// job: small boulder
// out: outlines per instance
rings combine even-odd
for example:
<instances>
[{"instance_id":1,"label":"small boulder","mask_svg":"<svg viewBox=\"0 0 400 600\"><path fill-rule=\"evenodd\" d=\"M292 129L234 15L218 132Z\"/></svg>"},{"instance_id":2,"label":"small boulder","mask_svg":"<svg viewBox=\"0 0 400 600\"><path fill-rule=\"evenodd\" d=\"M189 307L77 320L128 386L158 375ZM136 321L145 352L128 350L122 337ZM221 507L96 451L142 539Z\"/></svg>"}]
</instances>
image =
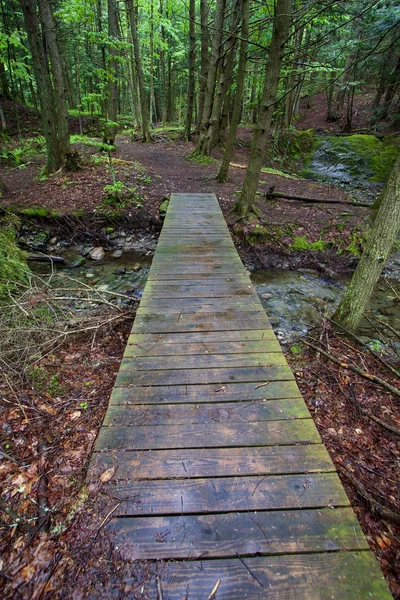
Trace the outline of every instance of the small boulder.
<instances>
[{"instance_id":1,"label":"small boulder","mask_svg":"<svg viewBox=\"0 0 400 600\"><path fill-rule=\"evenodd\" d=\"M101 247L94 247L89 253L89 257L93 260L98 261L103 259L105 255L105 252L103 248Z\"/></svg>"},{"instance_id":2,"label":"small boulder","mask_svg":"<svg viewBox=\"0 0 400 600\"><path fill-rule=\"evenodd\" d=\"M116 250L111 254L112 258L113 258L117 259L121 257L123 253L122 250L118 249Z\"/></svg>"}]
</instances>

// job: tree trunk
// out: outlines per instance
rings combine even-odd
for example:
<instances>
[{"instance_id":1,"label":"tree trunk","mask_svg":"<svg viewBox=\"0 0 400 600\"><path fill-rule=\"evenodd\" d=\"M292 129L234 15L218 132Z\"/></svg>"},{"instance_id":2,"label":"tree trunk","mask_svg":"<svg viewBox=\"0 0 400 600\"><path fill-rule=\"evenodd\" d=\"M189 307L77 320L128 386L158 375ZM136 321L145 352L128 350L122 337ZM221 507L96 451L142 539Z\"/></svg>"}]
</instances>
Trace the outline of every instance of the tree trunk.
<instances>
[{"instance_id":1,"label":"tree trunk","mask_svg":"<svg viewBox=\"0 0 400 600\"><path fill-rule=\"evenodd\" d=\"M236 33L239 24L240 18L242 0L234 0L232 11L230 29L231 34L226 43L226 47L220 70L219 79L212 105L212 110L207 129L203 134L201 141L203 155L210 155L211 151L216 145L222 106L230 87L234 65L234 52L237 40Z\"/></svg>"},{"instance_id":2,"label":"tree trunk","mask_svg":"<svg viewBox=\"0 0 400 600\"><path fill-rule=\"evenodd\" d=\"M200 0L200 12L201 34L201 56L199 96L198 117L198 128L200 128L203 111L207 85L208 57L208 25L207 21L208 17L208 11L207 0Z\"/></svg>"},{"instance_id":3,"label":"tree trunk","mask_svg":"<svg viewBox=\"0 0 400 600\"><path fill-rule=\"evenodd\" d=\"M151 138L149 128L149 120L143 73L140 49L138 34L137 23L136 5L134 6L133 0L125 0L127 10L129 17L134 50L136 73L138 81L139 93L141 110L142 132L142 138L145 143L149 142Z\"/></svg>"},{"instance_id":4,"label":"tree trunk","mask_svg":"<svg viewBox=\"0 0 400 600\"><path fill-rule=\"evenodd\" d=\"M381 202L360 261L333 318L337 323L352 332L356 330L371 296L395 241L400 227L400 160L399 158L393 169L383 193Z\"/></svg>"},{"instance_id":5,"label":"tree trunk","mask_svg":"<svg viewBox=\"0 0 400 600\"><path fill-rule=\"evenodd\" d=\"M188 67L189 71L188 76L187 109L185 128L185 137L188 142L191 138L191 129L192 125L194 101L195 87L195 12L195 0L190 0L189 9L189 44Z\"/></svg>"},{"instance_id":6,"label":"tree trunk","mask_svg":"<svg viewBox=\"0 0 400 600\"><path fill-rule=\"evenodd\" d=\"M236 93L234 101L234 105L229 134L225 152L216 181L222 183L227 181L229 167L233 154L237 130L240 118L243 95L246 70L247 55L249 27L249 0L243 0L240 51L239 62L236 83Z\"/></svg>"},{"instance_id":7,"label":"tree trunk","mask_svg":"<svg viewBox=\"0 0 400 600\"><path fill-rule=\"evenodd\" d=\"M207 153L207 144L205 138L210 122L214 99L214 92L216 83L218 66L220 58L224 19L225 14L226 0L217 0L214 24L214 30L211 53L209 60L209 64L207 76L207 85L202 114L199 138L195 152L202 155Z\"/></svg>"},{"instance_id":8,"label":"tree trunk","mask_svg":"<svg viewBox=\"0 0 400 600\"><path fill-rule=\"evenodd\" d=\"M57 129L58 125L58 120L56 114L57 107L54 96L46 57L43 51L42 40L42 34L34 5L31 0L20 0L20 4L23 12L26 30L31 51L40 104L42 121L46 142L47 153L46 170L49 173L55 172L63 165L65 157L63 154L66 146L60 147Z\"/></svg>"},{"instance_id":9,"label":"tree trunk","mask_svg":"<svg viewBox=\"0 0 400 600\"><path fill-rule=\"evenodd\" d=\"M291 24L291 18L292 0L277 0L274 16L273 31L266 74L264 82L263 94L258 122L254 128L250 157L249 162L240 196L234 208L235 212L244 215L254 211L254 206L260 173L264 160L271 121L275 107L279 80L283 61L285 45Z\"/></svg>"},{"instance_id":10,"label":"tree trunk","mask_svg":"<svg viewBox=\"0 0 400 600\"><path fill-rule=\"evenodd\" d=\"M119 30L117 8L117 4L116 0L108 0L108 33L109 39L108 52L107 79L108 83L107 96L107 106L106 121L103 136L103 141L107 144L114 145L117 128L116 123L118 108L118 64L117 60L118 56L118 51L116 44L119 38Z\"/></svg>"},{"instance_id":11,"label":"tree trunk","mask_svg":"<svg viewBox=\"0 0 400 600\"><path fill-rule=\"evenodd\" d=\"M56 35L56 29L51 7L48 0L38 0L39 10L42 24L42 28L46 42L46 47L50 59L51 69L54 81L54 95L56 103L57 131L60 149L64 161L70 146L68 122L68 115L66 103L66 87L64 77L62 59L59 50Z\"/></svg>"}]
</instances>

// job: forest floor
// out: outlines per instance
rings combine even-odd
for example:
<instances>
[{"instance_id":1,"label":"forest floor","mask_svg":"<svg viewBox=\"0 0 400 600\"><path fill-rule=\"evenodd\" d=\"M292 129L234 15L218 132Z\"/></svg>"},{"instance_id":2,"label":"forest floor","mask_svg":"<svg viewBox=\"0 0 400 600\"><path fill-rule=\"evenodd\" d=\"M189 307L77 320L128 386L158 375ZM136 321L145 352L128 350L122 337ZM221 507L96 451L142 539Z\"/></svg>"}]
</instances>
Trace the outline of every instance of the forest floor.
<instances>
[{"instance_id":1,"label":"forest floor","mask_svg":"<svg viewBox=\"0 0 400 600\"><path fill-rule=\"evenodd\" d=\"M47 375L43 378L23 378L9 370L0 381L0 480L2 490L0 532L0 587L3 598L44 600L56 598L117 597L147 598L148 573L145 563L131 564L123 560L108 538L105 525L119 499L109 497L103 490L109 474L105 472L97 482L86 483L85 476L93 445L102 421L134 315L134 308L104 327L75 335L38 361L36 367ZM244 168L232 167L228 184L217 184L214 178L218 163L196 164L186 159L195 144L183 142L173 130L155 132L152 144L144 145L127 135L119 136L113 162L117 178L136 191L136 199L122 210L136 233L160 231L162 223L158 207L171 192L216 192L243 260L261 266L276 266L283 257L289 267L310 266L323 275L341 272L354 266L354 257L333 252L295 254L289 246L293 236L306 236L308 241L329 240L343 245L351 243L367 217L369 209L339 205L307 205L290 200L267 201L261 197L258 203L265 231L261 241L256 237L258 221L238 222L230 213L245 173ZM400 457L398 404L393 394L346 369L340 368L304 346L299 353L286 353L301 390L335 464L368 541L380 563L395 598L400 599L400 545L398 471ZM0 167L0 177L9 189L0 201L3 206L45 207L66 215L83 209L108 219L103 209L104 186L112 183L104 155L81 143L77 144L85 157L82 170L74 174L62 171L42 182L37 179L43 163L43 155L32 156L24 168ZM334 331L326 321L310 342L347 362L398 386L398 379L391 370L349 338ZM275 184L277 190L301 195L340 200L348 198L342 188L263 172L261 190ZM249 154L250 128L244 128L232 163L246 166ZM32 306L40 307L44 299L38 294L32 296ZM302 123L302 127L318 126L317 118ZM391 513L381 517L382 508ZM221 156L218 150L213 157L218 160ZM381 422L391 425L389 430Z\"/></svg>"}]
</instances>

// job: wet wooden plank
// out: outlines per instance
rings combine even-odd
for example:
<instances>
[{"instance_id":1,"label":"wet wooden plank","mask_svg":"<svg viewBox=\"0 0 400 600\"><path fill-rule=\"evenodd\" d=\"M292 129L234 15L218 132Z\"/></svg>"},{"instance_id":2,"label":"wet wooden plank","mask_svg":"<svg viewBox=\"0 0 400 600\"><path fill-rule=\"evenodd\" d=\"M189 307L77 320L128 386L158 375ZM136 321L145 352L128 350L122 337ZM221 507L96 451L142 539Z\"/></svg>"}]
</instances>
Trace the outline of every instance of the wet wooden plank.
<instances>
[{"instance_id":1,"label":"wet wooden plank","mask_svg":"<svg viewBox=\"0 0 400 600\"><path fill-rule=\"evenodd\" d=\"M287 364L285 357L280 351L275 353L237 354L212 355L208 354L199 355L177 356L130 357L126 357L121 361L120 372L133 371L167 370L180 369L178 370L217 368L240 367L256 366L257 367L268 367L274 365L281 365L283 366Z\"/></svg>"},{"instance_id":2,"label":"wet wooden plank","mask_svg":"<svg viewBox=\"0 0 400 600\"><path fill-rule=\"evenodd\" d=\"M136 387L131 380L127 383L128 387L114 387L110 400L110 405L127 404L199 403L218 402L247 401L259 399L269 401L268 400L302 397L296 383L293 379L285 381L268 382L265 386L263 382L253 382L194 385L178 385L168 386L164 385L158 386Z\"/></svg>"},{"instance_id":3,"label":"wet wooden plank","mask_svg":"<svg viewBox=\"0 0 400 600\"><path fill-rule=\"evenodd\" d=\"M216 600L242 600L246 598L253 600L355 600L373 599L378 600L393 600L376 560L370 551L336 552L273 556L267 557L239 557L228 559L176 561L166 563L162 569L158 568L158 575L163 595L170 600L204 600L212 591L216 583L220 580ZM147 578L143 587L151 600L157 600L156 568L151 581Z\"/></svg>"},{"instance_id":4,"label":"wet wooden plank","mask_svg":"<svg viewBox=\"0 0 400 600\"><path fill-rule=\"evenodd\" d=\"M140 386L153 386L184 385L205 384L212 383L222 385L226 383L239 382L257 382L261 383L275 381L282 381L294 379L293 373L288 366L277 366L274 365L266 367L252 367L208 369L172 370L148 371L120 371L116 379L115 386L133 385Z\"/></svg>"},{"instance_id":5,"label":"wet wooden plank","mask_svg":"<svg viewBox=\"0 0 400 600\"><path fill-rule=\"evenodd\" d=\"M268 325L259 329L251 328L246 330L226 331L208 331L198 332L176 333L138 333L135 328L132 334L132 338L136 343L151 342L157 342L161 344L174 343L199 343L231 341L261 341L270 339L274 334L268 320Z\"/></svg>"},{"instance_id":6,"label":"wet wooden plank","mask_svg":"<svg viewBox=\"0 0 400 600\"><path fill-rule=\"evenodd\" d=\"M103 423L104 426L121 426L173 424L174 425L218 423L246 423L310 418L310 413L301 398L268 401L264 400L223 403L214 402L198 404L185 404L181 406L177 404L122 406L110 406Z\"/></svg>"},{"instance_id":7,"label":"wet wooden plank","mask_svg":"<svg viewBox=\"0 0 400 600\"><path fill-rule=\"evenodd\" d=\"M218 448L176 449L144 451L123 451L95 452L92 464L91 478L97 481L100 474L110 467L117 467L112 481L122 479L136 480L219 477L246 475L256 475L260 476L302 473L335 472L334 466L323 444L298 445L230 448Z\"/></svg>"},{"instance_id":8,"label":"wet wooden plank","mask_svg":"<svg viewBox=\"0 0 400 600\"><path fill-rule=\"evenodd\" d=\"M157 343L135 343L133 335L125 348L124 358L144 356L170 356L209 355L248 354L271 352L281 352L281 347L276 339L267 340L262 342L258 341L248 342L228 342L222 343L215 342L179 344L165 344L161 345Z\"/></svg>"},{"instance_id":9,"label":"wet wooden plank","mask_svg":"<svg viewBox=\"0 0 400 600\"><path fill-rule=\"evenodd\" d=\"M110 492L119 497L128 499L117 509L117 516L202 514L224 512L245 512L263 510L275 510L338 507L348 506L349 502L336 473L310 474L255 477L235 477L196 479L177 479L172 486L170 480L120 482L110 485Z\"/></svg>"},{"instance_id":10,"label":"wet wooden plank","mask_svg":"<svg viewBox=\"0 0 400 600\"><path fill-rule=\"evenodd\" d=\"M325 508L318 510L285 511L196 515L157 517L128 517L124 519L114 519L107 528L119 546L127 546L124 556L133 560L219 558L256 555L292 554L314 552L326 552L370 549L351 508L339 508L335 510Z\"/></svg>"},{"instance_id":11,"label":"wet wooden plank","mask_svg":"<svg viewBox=\"0 0 400 600\"><path fill-rule=\"evenodd\" d=\"M182 448L233 447L269 445L290 445L298 443L320 443L320 438L312 419L300 419L296 420L268 421L245 423L232 423L211 422L207 424L192 424L188 423L177 425L148 425L130 427L123 425L111 427L102 427L98 436L95 447L97 451L114 449L135 450L139 449L146 450Z\"/></svg>"},{"instance_id":12,"label":"wet wooden plank","mask_svg":"<svg viewBox=\"0 0 400 600\"><path fill-rule=\"evenodd\" d=\"M262 319L269 322L267 317L260 307L255 307L254 310L247 310L237 311L231 308L214 312L201 312L195 311L185 312L181 309L173 313L166 313L156 310L149 312L138 312L135 321L136 325L146 323L153 324L161 322L173 324L208 321L245 321Z\"/></svg>"},{"instance_id":13,"label":"wet wooden plank","mask_svg":"<svg viewBox=\"0 0 400 600\"><path fill-rule=\"evenodd\" d=\"M153 334L162 333L180 333L203 332L221 332L247 330L251 327L259 329L270 326L268 318L263 317L260 312L260 316L248 319L236 320L228 319L202 320L200 316L197 320L192 322L179 320L179 322L164 321L144 322L140 319L136 319L135 331L139 333L149 333Z\"/></svg>"}]
</instances>

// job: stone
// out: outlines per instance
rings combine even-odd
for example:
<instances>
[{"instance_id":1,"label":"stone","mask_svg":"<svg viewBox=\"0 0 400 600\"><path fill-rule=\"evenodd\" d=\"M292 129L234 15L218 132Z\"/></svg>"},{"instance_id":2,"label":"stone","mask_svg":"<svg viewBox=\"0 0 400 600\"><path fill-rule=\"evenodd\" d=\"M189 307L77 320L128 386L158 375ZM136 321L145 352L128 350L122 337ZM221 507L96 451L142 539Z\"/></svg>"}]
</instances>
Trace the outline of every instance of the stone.
<instances>
[{"instance_id":1,"label":"stone","mask_svg":"<svg viewBox=\"0 0 400 600\"><path fill-rule=\"evenodd\" d=\"M111 257L117 259L121 257L123 253L122 250L119 249L112 252Z\"/></svg>"},{"instance_id":2,"label":"stone","mask_svg":"<svg viewBox=\"0 0 400 600\"><path fill-rule=\"evenodd\" d=\"M105 252L103 248L101 247L94 247L89 253L89 257L93 260L98 261L103 259L105 255Z\"/></svg>"},{"instance_id":3,"label":"stone","mask_svg":"<svg viewBox=\"0 0 400 600\"><path fill-rule=\"evenodd\" d=\"M49 245L54 246L57 242L58 241L56 236L54 236L50 238L48 242Z\"/></svg>"},{"instance_id":4,"label":"stone","mask_svg":"<svg viewBox=\"0 0 400 600\"><path fill-rule=\"evenodd\" d=\"M75 268L80 266L85 263L85 259L83 256L79 256L71 262L70 266L71 268Z\"/></svg>"},{"instance_id":5,"label":"stone","mask_svg":"<svg viewBox=\"0 0 400 600\"><path fill-rule=\"evenodd\" d=\"M85 256L86 256L91 252L94 247L95 246L85 246L82 251L82 255Z\"/></svg>"}]
</instances>

